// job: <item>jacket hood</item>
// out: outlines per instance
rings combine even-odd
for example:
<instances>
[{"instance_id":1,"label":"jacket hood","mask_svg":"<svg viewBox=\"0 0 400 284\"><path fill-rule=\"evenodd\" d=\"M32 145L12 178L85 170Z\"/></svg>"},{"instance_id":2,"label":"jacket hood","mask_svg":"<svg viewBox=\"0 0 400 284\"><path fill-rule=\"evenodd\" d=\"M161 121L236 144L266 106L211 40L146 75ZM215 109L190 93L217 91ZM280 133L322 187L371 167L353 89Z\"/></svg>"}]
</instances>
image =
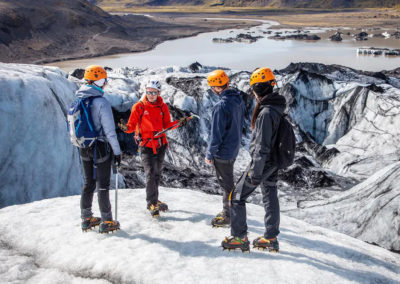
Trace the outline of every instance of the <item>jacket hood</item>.
<instances>
[{"instance_id":1,"label":"jacket hood","mask_svg":"<svg viewBox=\"0 0 400 284\"><path fill-rule=\"evenodd\" d=\"M241 97L240 91L234 88L230 88L224 91L220 94L221 100L231 101L236 103L240 104L242 100Z\"/></svg>"},{"instance_id":2,"label":"jacket hood","mask_svg":"<svg viewBox=\"0 0 400 284\"><path fill-rule=\"evenodd\" d=\"M92 97L103 96L104 95L104 91L100 88L95 86L84 84L86 85L82 85L78 91L76 92L76 96L80 98L85 98Z\"/></svg>"},{"instance_id":3,"label":"jacket hood","mask_svg":"<svg viewBox=\"0 0 400 284\"><path fill-rule=\"evenodd\" d=\"M261 108L268 107L272 107L281 114L283 114L286 107L286 99L282 96L280 95L276 92L275 92L271 94L263 97L261 100L260 105Z\"/></svg>"}]
</instances>

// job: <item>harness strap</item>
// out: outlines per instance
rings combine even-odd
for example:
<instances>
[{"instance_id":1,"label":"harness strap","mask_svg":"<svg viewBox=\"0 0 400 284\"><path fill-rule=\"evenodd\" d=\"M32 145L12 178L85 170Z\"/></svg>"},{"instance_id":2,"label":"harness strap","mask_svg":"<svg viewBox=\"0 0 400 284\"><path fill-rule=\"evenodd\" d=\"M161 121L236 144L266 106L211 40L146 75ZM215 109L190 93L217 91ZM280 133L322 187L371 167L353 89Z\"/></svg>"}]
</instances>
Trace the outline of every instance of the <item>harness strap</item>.
<instances>
[{"instance_id":1,"label":"harness strap","mask_svg":"<svg viewBox=\"0 0 400 284\"><path fill-rule=\"evenodd\" d=\"M140 117L136 133L137 133L138 138L137 139L135 135L135 139L136 143L139 142L139 145L142 144L141 146L144 147L148 144L147 143L151 141L152 145L153 153L156 154L157 154L157 149L160 148L156 146L154 142L155 141L157 141L159 146L161 147L163 144L163 140L165 137L165 135L162 136L157 138L148 138L144 139L147 141L143 142L141 141L145 140L141 138L141 132L140 127L142 120L142 119L144 112L145 109L144 104L142 101L138 101L141 103L143 111ZM163 105L159 106L156 106L160 108L162 116L162 121L164 120L164 116ZM139 152L139 147L138 150Z\"/></svg>"},{"instance_id":2,"label":"harness strap","mask_svg":"<svg viewBox=\"0 0 400 284\"><path fill-rule=\"evenodd\" d=\"M94 152L93 173L93 179L96 180L96 176L97 162L96 164L97 160L97 139L95 142Z\"/></svg>"}]
</instances>

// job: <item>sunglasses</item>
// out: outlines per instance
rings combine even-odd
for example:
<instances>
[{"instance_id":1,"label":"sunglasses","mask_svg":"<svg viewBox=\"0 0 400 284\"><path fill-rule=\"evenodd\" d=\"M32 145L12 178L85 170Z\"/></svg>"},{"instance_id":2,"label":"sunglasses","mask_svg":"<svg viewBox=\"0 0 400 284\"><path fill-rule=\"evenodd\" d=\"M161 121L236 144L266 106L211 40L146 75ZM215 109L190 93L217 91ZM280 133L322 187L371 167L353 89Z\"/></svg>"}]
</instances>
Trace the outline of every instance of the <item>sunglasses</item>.
<instances>
[{"instance_id":1,"label":"sunglasses","mask_svg":"<svg viewBox=\"0 0 400 284\"><path fill-rule=\"evenodd\" d=\"M146 94L155 96L156 95L160 94L159 93L158 91L146 91Z\"/></svg>"}]
</instances>

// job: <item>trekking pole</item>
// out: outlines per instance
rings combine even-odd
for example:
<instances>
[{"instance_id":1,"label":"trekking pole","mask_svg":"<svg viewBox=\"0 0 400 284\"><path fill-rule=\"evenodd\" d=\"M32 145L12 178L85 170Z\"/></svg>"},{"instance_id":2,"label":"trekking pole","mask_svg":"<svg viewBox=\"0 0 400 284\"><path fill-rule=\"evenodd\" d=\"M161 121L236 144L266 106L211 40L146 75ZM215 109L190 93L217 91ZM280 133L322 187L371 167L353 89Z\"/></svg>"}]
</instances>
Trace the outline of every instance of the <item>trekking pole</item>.
<instances>
[{"instance_id":1,"label":"trekking pole","mask_svg":"<svg viewBox=\"0 0 400 284\"><path fill-rule=\"evenodd\" d=\"M119 177L118 172L118 165L116 168L116 181L115 196L115 221L117 221L117 217L118 201L118 175Z\"/></svg>"},{"instance_id":2,"label":"trekking pole","mask_svg":"<svg viewBox=\"0 0 400 284\"><path fill-rule=\"evenodd\" d=\"M116 174L116 178L115 191L115 221L117 221L117 217L118 201L118 167L115 163L113 166L113 173Z\"/></svg>"}]
</instances>

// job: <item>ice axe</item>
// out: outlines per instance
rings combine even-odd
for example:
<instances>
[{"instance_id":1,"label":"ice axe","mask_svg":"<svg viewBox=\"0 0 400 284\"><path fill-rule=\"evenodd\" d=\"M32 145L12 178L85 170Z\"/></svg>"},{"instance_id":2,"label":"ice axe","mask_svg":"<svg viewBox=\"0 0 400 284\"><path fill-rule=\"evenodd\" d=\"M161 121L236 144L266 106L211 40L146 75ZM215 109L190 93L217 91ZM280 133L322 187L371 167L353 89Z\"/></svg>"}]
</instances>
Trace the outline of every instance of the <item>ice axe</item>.
<instances>
[{"instance_id":1,"label":"ice axe","mask_svg":"<svg viewBox=\"0 0 400 284\"><path fill-rule=\"evenodd\" d=\"M176 124L165 129L155 134L154 137L156 137L165 133L171 130L173 130L179 127L179 123ZM188 120L188 121L196 117L197 118L199 119L200 117L197 115L193 114L190 116L185 118Z\"/></svg>"}]
</instances>

